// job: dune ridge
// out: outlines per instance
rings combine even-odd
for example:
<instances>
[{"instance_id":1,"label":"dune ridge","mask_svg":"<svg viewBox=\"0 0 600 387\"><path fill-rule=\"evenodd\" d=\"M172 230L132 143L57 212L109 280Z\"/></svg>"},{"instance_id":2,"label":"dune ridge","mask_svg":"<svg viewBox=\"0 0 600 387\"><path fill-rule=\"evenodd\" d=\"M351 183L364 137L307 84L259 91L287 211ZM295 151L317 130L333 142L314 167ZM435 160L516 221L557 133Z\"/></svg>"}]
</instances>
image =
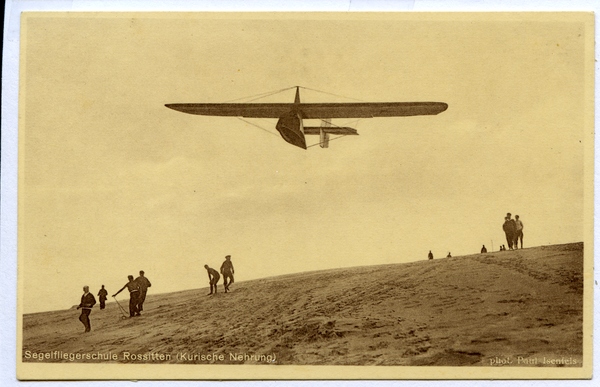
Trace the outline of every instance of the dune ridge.
<instances>
[{"instance_id":1,"label":"dune ridge","mask_svg":"<svg viewBox=\"0 0 600 387\"><path fill-rule=\"evenodd\" d=\"M388 265L356 267L295 274L236 283L231 286L232 293L222 293L221 283L217 296L207 296L208 287L165 294L149 294L142 317L124 319L115 302L110 302L102 312L96 306L91 315L92 333L84 334L82 325L78 320L79 311L65 310L23 315L23 362L74 362L233 364L356 365L394 365L481 366L499 365L530 366L582 366L583 286L583 243L565 244ZM70 359L59 354L108 354L94 358Z\"/></svg>"}]
</instances>

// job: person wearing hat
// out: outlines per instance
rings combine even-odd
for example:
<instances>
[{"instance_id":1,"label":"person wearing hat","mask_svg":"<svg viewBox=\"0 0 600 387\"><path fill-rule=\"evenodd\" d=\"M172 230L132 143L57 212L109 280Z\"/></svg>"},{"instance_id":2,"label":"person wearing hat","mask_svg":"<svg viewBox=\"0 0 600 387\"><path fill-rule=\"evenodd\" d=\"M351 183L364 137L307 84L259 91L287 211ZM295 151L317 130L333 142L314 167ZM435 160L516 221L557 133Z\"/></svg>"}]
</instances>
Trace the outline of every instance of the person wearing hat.
<instances>
[{"instance_id":1,"label":"person wearing hat","mask_svg":"<svg viewBox=\"0 0 600 387\"><path fill-rule=\"evenodd\" d=\"M138 315L143 309L143 304L146 298L147 290L151 285L150 281L144 276L144 271L142 270L139 272L140 276L134 280L138 283L139 289L138 306L137 311L138 309Z\"/></svg>"},{"instance_id":2,"label":"person wearing hat","mask_svg":"<svg viewBox=\"0 0 600 387\"><path fill-rule=\"evenodd\" d=\"M511 218L511 214L507 212L507 216L505 217L505 221L503 225L503 231L505 232L506 238L508 244L509 250L513 250L513 246L516 233L516 226L515 222Z\"/></svg>"},{"instance_id":3,"label":"person wearing hat","mask_svg":"<svg viewBox=\"0 0 600 387\"><path fill-rule=\"evenodd\" d=\"M233 278L234 270L233 265L231 261L231 257L232 256L228 255L224 258L226 259L221 266L220 269L221 274L223 274L224 282L224 286L225 292L226 294L229 290L229 285L233 283L234 281L234 276ZM228 280L229 278L229 282L228 284Z\"/></svg>"}]
</instances>

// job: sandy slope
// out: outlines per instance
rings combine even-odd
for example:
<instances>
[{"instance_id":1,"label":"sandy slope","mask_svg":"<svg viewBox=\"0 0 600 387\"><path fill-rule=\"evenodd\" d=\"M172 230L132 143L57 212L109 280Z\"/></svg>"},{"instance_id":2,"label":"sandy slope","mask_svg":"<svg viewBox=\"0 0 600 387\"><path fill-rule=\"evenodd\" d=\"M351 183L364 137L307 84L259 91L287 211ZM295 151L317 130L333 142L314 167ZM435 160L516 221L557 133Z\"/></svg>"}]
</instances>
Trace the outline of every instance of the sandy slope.
<instances>
[{"instance_id":1,"label":"sandy slope","mask_svg":"<svg viewBox=\"0 0 600 387\"><path fill-rule=\"evenodd\" d=\"M275 355L275 364L380 365L490 365L495 361L512 361L511 365L540 366L557 366L542 361L556 359L563 366L582 365L583 243L575 243L401 264L340 269L283 276L233 284L231 293L207 297L207 288L148 296L143 317L121 320L116 303L109 303L104 311L95 308L91 315L92 333L84 334L76 309L23 315L23 361L38 361L24 354L57 351L65 353L117 353L117 362L128 362L123 353L172 355L170 360L135 360L150 363L260 363L255 360L234 360L229 353ZM224 360L187 360L191 355L224 354Z\"/></svg>"}]
</instances>

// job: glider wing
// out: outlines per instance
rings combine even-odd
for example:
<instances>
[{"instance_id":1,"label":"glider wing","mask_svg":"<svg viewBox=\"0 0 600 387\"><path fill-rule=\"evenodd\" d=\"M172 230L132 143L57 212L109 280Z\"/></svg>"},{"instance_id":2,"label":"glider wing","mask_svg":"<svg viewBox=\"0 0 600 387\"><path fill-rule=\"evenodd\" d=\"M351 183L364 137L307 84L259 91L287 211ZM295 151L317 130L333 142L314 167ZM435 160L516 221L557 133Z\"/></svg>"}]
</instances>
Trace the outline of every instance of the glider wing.
<instances>
[{"instance_id":1,"label":"glider wing","mask_svg":"<svg viewBox=\"0 0 600 387\"><path fill-rule=\"evenodd\" d=\"M362 118L408 116L425 115L436 115L446 110L449 105L441 102L394 102L390 103L228 103L206 104L192 103L168 104L164 106L178 111L191 114L213 116L230 116L252 118L278 118L297 113L304 119L347 118Z\"/></svg>"}]
</instances>

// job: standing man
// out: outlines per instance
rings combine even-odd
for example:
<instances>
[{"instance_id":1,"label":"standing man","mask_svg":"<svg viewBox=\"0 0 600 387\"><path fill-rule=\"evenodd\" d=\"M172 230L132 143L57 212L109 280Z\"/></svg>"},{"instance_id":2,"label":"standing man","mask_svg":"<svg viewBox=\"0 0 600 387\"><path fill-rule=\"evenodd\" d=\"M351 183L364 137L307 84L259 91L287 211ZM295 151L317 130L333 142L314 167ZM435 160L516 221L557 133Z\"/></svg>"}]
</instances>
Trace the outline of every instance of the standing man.
<instances>
[{"instance_id":1,"label":"standing man","mask_svg":"<svg viewBox=\"0 0 600 387\"><path fill-rule=\"evenodd\" d=\"M139 272L140 276L135 280L138 284L139 288L138 309L137 307L138 312L138 316L143 309L143 304L145 300L147 292L147 289L152 286L151 285L150 281L144 276L144 271L142 270Z\"/></svg>"},{"instance_id":2,"label":"standing man","mask_svg":"<svg viewBox=\"0 0 600 387\"><path fill-rule=\"evenodd\" d=\"M215 295L217 292L217 284L220 278L220 276L218 272L207 265L204 265L204 266L208 273L210 287L210 291L209 295L213 294L213 286Z\"/></svg>"},{"instance_id":3,"label":"standing man","mask_svg":"<svg viewBox=\"0 0 600 387\"><path fill-rule=\"evenodd\" d=\"M81 298L81 301L77 309L82 309L81 315L80 315L79 319L83 324L85 328L85 333L90 332L91 328L89 317L92 307L97 303L94 297L89 291L89 287L84 285L83 289L84 293Z\"/></svg>"},{"instance_id":4,"label":"standing man","mask_svg":"<svg viewBox=\"0 0 600 387\"><path fill-rule=\"evenodd\" d=\"M484 244L481 250L481 253L487 253L487 250Z\"/></svg>"},{"instance_id":5,"label":"standing man","mask_svg":"<svg viewBox=\"0 0 600 387\"><path fill-rule=\"evenodd\" d=\"M430 249L428 256L429 261L430 260L434 259L434 257Z\"/></svg>"},{"instance_id":6,"label":"standing man","mask_svg":"<svg viewBox=\"0 0 600 387\"><path fill-rule=\"evenodd\" d=\"M141 316L137 309L139 294L139 286L131 274L128 277L129 282L124 285L119 291L111 297L116 297L120 292L126 288L128 288L130 295L129 309L130 313L130 317Z\"/></svg>"},{"instance_id":7,"label":"standing man","mask_svg":"<svg viewBox=\"0 0 600 387\"><path fill-rule=\"evenodd\" d=\"M107 291L104 287L104 285L102 285L102 287L99 292L98 295L100 304L100 308L101 310L105 309L105 302L107 299L107 295L108 295Z\"/></svg>"},{"instance_id":8,"label":"standing man","mask_svg":"<svg viewBox=\"0 0 600 387\"><path fill-rule=\"evenodd\" d=\"M519 215L516 215L515 218L516 218L515 223L516 227L515 244L515 248L517 248L519 239L520 239L521 243L521 249L523 249L523 224L521 220L520 222Z\"/></svg>"},{"instance_id":9,"label":"standing man","mask_svg":"<svg viewBox=\"0 0 600 387\"><path fill-rule=\"evenodd\" d=\"M224 286L225 292L226 294L229 290L229 285L233 283L234 281L234 276L233 278L234 270L233 265L231 261L231 257L232 256L228 255L224 258L226 259L221 266L220 269L221 274L223 274L224 282ZM230 281L228 282L228 277Z\"/></svg>"},{"instance_id":10,"label":"standing man","mask_svg":"<svg viewBox=\"0 0 600 387\"><path fill-rule=\"evenodd\" d=\"M511 219L511 214L507 212L507 216L505 217L505 221L503 225L503 229L505 233L507 242L510 250L513 250L513 247L514 239L516 231L516 227L514 222L515 221Z\"/></svg>"}]
</instances>

